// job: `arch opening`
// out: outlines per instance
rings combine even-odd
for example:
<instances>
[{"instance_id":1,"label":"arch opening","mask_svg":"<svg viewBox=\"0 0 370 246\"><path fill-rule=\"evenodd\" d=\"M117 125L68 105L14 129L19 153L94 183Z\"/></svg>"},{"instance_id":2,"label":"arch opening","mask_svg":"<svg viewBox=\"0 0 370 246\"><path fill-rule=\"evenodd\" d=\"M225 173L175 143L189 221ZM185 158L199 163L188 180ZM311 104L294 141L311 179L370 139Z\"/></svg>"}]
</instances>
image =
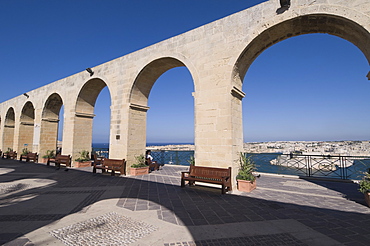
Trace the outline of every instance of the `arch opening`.
<instances>
[{"instance_id":1,"label":"arch opening","mask_svg":"<svg viewBox=\"0 0 370 246\"><path fill-rule=\"evenodd\" d=\"M105 109L110 107L109 89L104 81L98 78L94 78L85 83L81 89L76 102L76 108L74 124L74 132L73 141L74 139L73 148L73 156L78 157L81 151L87 151L91 152L93 141L93 124L95 115L94 113L95 107L98 97L101 93L105 94L105 98L109 100L109 104L104 107ZM107 92L102 90L107 87ZM110 117L109 119L109 126L110 124Z\"/></svg>"},{"instance_id":2,"label":"arch opening","mask_svg":"<svg viewBox=\"0 0 370 246\"><path fill-rule=\"evenodd\" d=\"M39 152L41 156L46 155L48 150L53 150L56 152L57 149L58 133L60 119L60 115L61 109L63 105L63 101L60 95L56 93L54 93L48 97L44 105L42 113L41 125L40 127L36 126L35 129L35 142L39 142L40 144L39 148ZM39 138L39 141L36 140Z\"/></svg>"},{"instance_id":3,"label":"arch opening","mask_svg":"<svg viewBox=\"0 0 370 246\"><path fill-rule=\"evenodd\" d=\"M98 149L102 148L103 150L109 148L110 140L110 130L111 112L110 108L111 104L111 97L109 92L108 87L104 87L99 94L95 104L94 111L93 130L92 147Z\"/></svg>"},{"instance_id":4,"label":"arch opening","mask_svg":"<svg viewBox=\"0 0 370 246\"><path fill-rule=\"evenodd\" d=\"M151 62L145 66L139 74L134 83L134 85L131 91L130 98L130 103L137 105L146 106L148 98L149 98L149 94L154 84L161 75L172 68L186 66L182 62L174 58L161 58Z\"/></svg>"},{"instance_id":5,"label":"arch opening","mask_svg":"<svg viewBox=\"0 0 370 246\"><path fill-rule=\"evenodd\" d=\"M339 16L323 14L312 14L310 15L303 15L277 24L264 31L251 41L241 54L234 68L234 75L235 83L241 87L242 82L246 73L253 62L262 52L272 45L291 37L298 36L304 34L321 33L330 34L344 39L350 42L359 48L365 56L370 65L370 33L360 25L352 21ZM364 75L365 77L369 71L364 71Z\"/></svg>"},{"instance_id":6,"label":"arch opening","mask_svg":"<svg viewBox=\"0 0 370 246\"><path fill-rule=\"evenodd\" d=\"M13 151L14 147L14 139L15 119L15 112L13 107L9 108L6 114L4 122L3 141L3 149L5 150L12 149Z\"/></svg>"},{"instance_id":7,"label":"arch opening","mask_svg":"<svg viewBox=\"0 0 370 246\"><path fill-rule=\"evenodd\" d=\"M149 95L148 104L151 107L147 114L147 144L162 144L167 143L171 144L176 143L194 143L194 100L191 93L194 91L191 75L186 67L177 67L169 70L162 74L156 81Z\"/></svg>"},{"instance_id":8,"label":"arch opening","mask_svg":"<svg viewBox=\"0 0 370 246\"><path fill-rule=\"evenodd\" d=\"M361 72L367 68L367 62L360 50L348 41L331 35L315 34L310 34L291 38L283 41L267 49L254 61L244 79L243 88L247 95L243 102L244 142L295 141L324 141L365 140L370 139L370 132L366 131L369 111L368 107L367 94L370 89L368 82Z\"/></svg>"},{"instance_id":9,"label":"arch opening","mask_svg":"<svg viewBox=\"0 0 370 246\"><path fill-rule=\"evenodd\" d=\"M173 74L176 76L178 70L180 74L187 74L188 78L191 78L194 86L194 81L190 72L185 64L179 60L171 57L165 57L153 61L144 67L135 80L130 96L129 126L128 141L130 143L128 153L129 162L134 161L133 156L143 153L146 147L147 135L147 111L149 110L148 103L149 95L151 92L155 83L163 77L164 78ZM162 91L158 90L151 99L153 106L161 100L165 101L166 94ZM150 133L148 141L155 141L156 137L155 134ZM153 112L157 118L162 117L157 115L160 110L163 114L163 107L158 107L159 111ZM169 110L165 108L168 117L174 109ZM169 97L171 98L177 93L173 91L169 91L168 93L174 93ZM155 133L155 128L148 128L151 132ZM151 116L150 121L154 123L155 119ZM168 87L169 84L165 83L163 88ZM169 139L162 139L163 141L167 141ZM177 128L177 132L182 131ZM192 130L194 134L194 129L192 129ZM194 121L192 125L194 126Z\"/></svg>"},{"instance_id":10,"label":"arch opening","mask_svg":"<svg viewBox=\"0 0 370 246\"><path fill-rule=\"evenodd\" d=\"M340 155L351 156L368 156L370 152L364 152L364 147L370 138L368 130L369 113L367 95L370 88L366 76L369 66L369 51L365 44L370 44L370 34L359 25L343 18L328 16L320 16L312 22L297 23L290 26L283 22L283 29L279 24L268 30L249 44L242 54L235 69L235 83L242 83L247 96L243 101L244 135L244 142L252 142L250 146L245 146L245 151L251 153L282 152L299 151L305 154L327 155L336 156ZM260 172L280 172L279 167L261 161ZM364 145L352 146L364 141ZM255 144L255 142L266 142L262 144ZM323 174L314 173L319 176Z\"/></svg>"}]
</instances>

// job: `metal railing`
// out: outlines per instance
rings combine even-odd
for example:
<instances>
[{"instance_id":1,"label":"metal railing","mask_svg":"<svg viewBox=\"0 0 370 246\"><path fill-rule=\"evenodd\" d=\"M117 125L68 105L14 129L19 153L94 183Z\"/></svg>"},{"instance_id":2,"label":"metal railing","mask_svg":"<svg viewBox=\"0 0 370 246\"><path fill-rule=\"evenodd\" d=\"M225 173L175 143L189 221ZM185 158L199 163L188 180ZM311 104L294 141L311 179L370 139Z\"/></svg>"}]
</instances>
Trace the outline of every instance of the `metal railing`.
<instances>
[{"instance_id":1,"label":"metal railing","mask_svg":"<svg viewBox=\"0 0 370 246\"><path fill-rule=\"evenodd\" d=\"M358 180L362 178L364 173L370 168L370 156L353 156L331 155L317 155L295 154L278 154L272 153L258 154L246 153L257 165L257 171L262 172L303 176L312 177L320 177L340 179L351 179Z\"/></svg>"},{"instance_id":2,"label":"metal railing","mask_svg":"<svg viewBox=\"0 0 370 246\"><path fill-rule=\"evenodd\" d=\"M269 153L246 153L256 164L258 172L274 173L279 174L313 177L321 177L339 179L348 179L359 180L363 177L363 173L367 171L370 167L370 156L353 156L331 155L315 155L293 154ZM194 151L164 150L152 150L153 159L162 164L168 164L189 166L189 161L191 156L194 156ZM94 148L92 152L105 157L109 156L109 148Z\"/></svg>"},{"instance_id":3,"label":"metal railing","mask_svg":"<svg viewBox=\"0 0 370 246\"><path fill-rule=\"evenodd\" d=\"M167 150L153 150L152 149L151 154L153 157L153 159L162 164L166 164L179 165L189 166L190 165L188 161L188 159L189 161L191 156L194 156L194 151L183 151L175 150L177 151Z\"/></svg>"}]
</instances>

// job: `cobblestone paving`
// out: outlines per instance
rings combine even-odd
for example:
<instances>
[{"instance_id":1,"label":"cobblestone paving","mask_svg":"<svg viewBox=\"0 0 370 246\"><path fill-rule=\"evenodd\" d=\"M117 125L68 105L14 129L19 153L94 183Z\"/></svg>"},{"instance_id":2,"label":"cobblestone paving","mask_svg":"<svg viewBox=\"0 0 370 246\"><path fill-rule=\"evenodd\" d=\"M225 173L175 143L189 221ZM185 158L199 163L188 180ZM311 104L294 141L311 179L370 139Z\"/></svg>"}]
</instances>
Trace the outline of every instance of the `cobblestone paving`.
<instances>
[{"instance_id":1,"label":"cobblestone paving","mask_svg":"<svg viewBox=\"0 0 370 246\"><path fill-rule=\"evenodd\" d=\"M156 230L158 229L151 225L146 224L142 222L139 222L127 217L119 215L116 213L112 212L107 214L60 229L51 231L52 235L62 241L64 244L73 246L74 245L128 245L146 236Z\"/></svg>"},{"instance_id":2,"label":"cobblestone paving","mask_svg":"<svg viewBox=\"0 0 370 246\"><path fill-rule=\"evenodd\" d=\"M9 193L14 192L15 192L27 189L29 186L28 184L19 183L17 184L12 184L0 185L0 195Z\"/></svg>"}]
</instances>

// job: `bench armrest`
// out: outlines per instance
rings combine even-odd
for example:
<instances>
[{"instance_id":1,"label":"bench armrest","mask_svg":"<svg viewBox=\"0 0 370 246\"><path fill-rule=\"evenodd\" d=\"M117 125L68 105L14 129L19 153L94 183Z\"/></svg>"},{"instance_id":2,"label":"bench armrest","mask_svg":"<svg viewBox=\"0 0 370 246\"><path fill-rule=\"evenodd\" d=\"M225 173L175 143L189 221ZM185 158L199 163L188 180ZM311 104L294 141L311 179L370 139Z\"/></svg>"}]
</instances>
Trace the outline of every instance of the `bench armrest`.
<instances>
[{"instance_id":1,"label":"bench armrest","mask_svg":"<svg viewBox=\"0 0 370 246\"><path fill-rule=\"evenodd\" d=\"M184 178L186 173L187 175L188 173L187 177L190 173L189 171L184 171L182 172L181 173L181 177Z\"/></svg>"}]
</instances>

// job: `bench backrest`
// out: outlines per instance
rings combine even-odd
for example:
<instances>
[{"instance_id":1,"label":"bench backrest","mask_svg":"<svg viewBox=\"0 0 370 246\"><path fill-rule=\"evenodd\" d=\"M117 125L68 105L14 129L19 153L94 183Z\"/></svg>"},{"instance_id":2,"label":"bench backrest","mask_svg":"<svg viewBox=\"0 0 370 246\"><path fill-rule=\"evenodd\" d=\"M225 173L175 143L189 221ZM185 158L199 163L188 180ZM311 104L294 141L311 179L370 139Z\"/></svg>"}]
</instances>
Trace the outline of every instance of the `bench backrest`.
<instances>
[{"instance_id":1,"label":"bench backrest","mask_svg":"<svg viewBox=\"0 0 370 246\"><path fill-rule=\"evenodd\" d=\"M57 162L61 164L70 164L71 160L71 156L69 155L57 155L55 158L55 162Z\"/></svg>"},{"instance_id":2,"label":"bench backrest","mask_svg":"<svg viewBox=\"0 0 370 246\"><path fill-rule=\"evenodd\" d=\"M124 167L125 163L125 159L114 159L104 158L102 161L102 165L107 166L113 166L120 167Z\"/></svg>"},{"instance_id":3,"label":"bench backrest","mask_svg":"<svg viewBox=\"0 0 370 246\"><path fill-rule=\"evenodd\" d=\"M189 169L190 175L191 176L201 177L208 178L213 178L217 179L223 177L231 177L231 167L227 168L218 168L208 167L194 166L190 166L190 171Z\"/></svg>"},{"instance_id":4,"label":"bench backrest","mask_svg":"<svg viewBox=\"0 0 370 246\"><path fill-rule=\"evenodd\" d=\"M104 159L104 157L98 156L96 155L98 154L93 154L94 165L95 164L101 164Z\"/></svg>"},{"instance_id":5,"label":"bench backrest","mask_svg":"<svg viewBox=\"0 0 370 246\"><path fill-rule=\"evenodd\" d=\"M37 158L38 154L37 156L37 153L35 153L29 152L27 155L28 158L33 158L31 159L36 158Z\"/></svg>"},{"instance_id":6,"label":"bench backrest","mask_svg":"<svg viewBox=\"0 0 370 246\"><path fill-rule=\"evenodd\" d=\"M17 154L15 151L10 151L8 154L9 157L12 158L16 158Z\"/></svg>"}]
</instances>

